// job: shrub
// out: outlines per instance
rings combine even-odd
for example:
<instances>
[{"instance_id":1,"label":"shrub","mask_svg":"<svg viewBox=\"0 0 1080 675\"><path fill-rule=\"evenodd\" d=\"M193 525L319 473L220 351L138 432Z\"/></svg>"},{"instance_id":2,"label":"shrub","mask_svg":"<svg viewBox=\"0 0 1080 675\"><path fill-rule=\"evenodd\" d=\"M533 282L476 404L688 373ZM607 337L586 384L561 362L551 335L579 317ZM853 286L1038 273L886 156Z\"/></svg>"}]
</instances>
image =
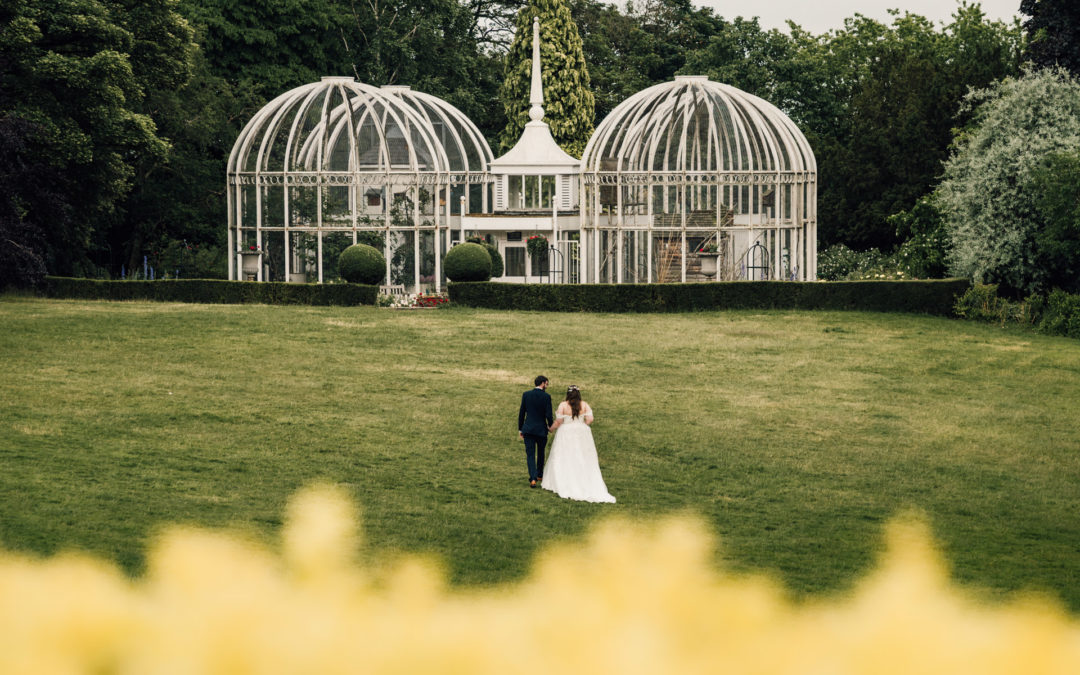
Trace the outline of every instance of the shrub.
<instances>
[{"instance_id":1,"label":"shrub","mask_svg":"<svg viewBox=\"0 0 1080 675\"><path fill-rule=\"evenodd\" d=\"M905 273L895 258L884 254L875 248L864 251L855 251L842 244L837 244L819 253L818 260L818 278L824 281L857 280L897 280L904 279Z\"/></svg>"},{"instance_id":2,"label":"shrub","mask_svg":"<svg viewBox=\"0 0 1080 675\"><path fill-rule=\"evenodd\" d=\"M501 278L504 273L505 267L503 259L497 248L486 240L480 237L471 237L466 240L472 243L476 243L482 245L488 252L492 260L491 278Z\"/></svg>"},{"instance_id":3,"label":"shrub","mask_svg":"<svg viewBox=\"0 0 1080 675\"><path fill-rule=\"evenodd\" d=\"M1054 335L1060 335L1075 338L1080 338L1080 295L1067 293L1060 290L1052 291L1042 305L1037 326L1039 332Z\"/></svg>"},{"instance_id":4,"label":"shrub","mask_svg":"<svg viewBox=\"0 0 1080 675\"><path fill-rule=\"evenodd\" d=\"M484 308L553 311L630 312L674 312L731 309L827 309L924 313L951 316L956 298L970 286L969 281L952 279L916 281L784 282L780 281L691 283L687 284L562 284L452 283L449 287L450 300L457 304Z\"/></svg>"},{"instance_id":5,"label":"shrub","mask_svg":"<svg viewBox=\"0 0 1080 675\"><path fill-rule=\"evenodd\" d=\"M386 276L386 262L383 254L370 245L358 243L350 246L343 251L339 257L338 264L338 271L342 278L351 283L378 285Z\"/></svg>"},{"instance_id":6,"label":"shrub","mask_svg":"<svg viewBox=\"0 0 1080 675\"><path fill-rule=\"evenodd\" d=\"M896 228L896 234L903 241L892 257L898 269L908 278L944 278L948 271L947 259L951 246L943 217L932 196L920 199L910 210L901 212L889 217L887 221Z\"/></svg>"},{"instance_id":7,"label":"shrub","mask_svg":"<svg viewBox=\"0 0 1080 675\"><path fill-rule=\"evenodd\" d=\"M465 282L486 281L491 278L492 266L492 259L485 247L477 243L466 242L455 246L445 255L444 267L447 277L452 281Z\"/></svg>"},{"instance_id":8,"label":"shrub","mask_svg":"<svg viewBox=\"0 0 1080 675\"><path fill-rule=\"evenodd\" d=\"M1032 321L1031 303L1011 301L998 295L998 287L994 284L977 284L971 286L967 291L957 298L955 305L955 313L959 318L984 322L995 323L1002 326L1011 323L1030 325Z\"/></svg>"},{"instance_id":9,"label":"shrub","mask_svg":"<svg viewBox=\"0 0 1080 675\"><path fill-rule=\"evenodd\" d=\"M998 286L993 284L973 286L957 299L955 311L960 318L997 324L1001 326L1012 324L1030 328L1045 334L1080 338L1080 295L1054 290L1047 296L1033 295L1021 300L1011 300L998 294Z\"/></svg>"},{"instance_id":10,"label":"shrub","mask_svg":"<svg viewBox=\"0 0 1080 675\"><path fill-rule=\"evenodd\" d=\"M833 281L845 279L855 270L858 263L858 253L843 244L836 244L818 253L817 268L817 275L819 279L826 281Z\"/></svg>"}]
</instances>

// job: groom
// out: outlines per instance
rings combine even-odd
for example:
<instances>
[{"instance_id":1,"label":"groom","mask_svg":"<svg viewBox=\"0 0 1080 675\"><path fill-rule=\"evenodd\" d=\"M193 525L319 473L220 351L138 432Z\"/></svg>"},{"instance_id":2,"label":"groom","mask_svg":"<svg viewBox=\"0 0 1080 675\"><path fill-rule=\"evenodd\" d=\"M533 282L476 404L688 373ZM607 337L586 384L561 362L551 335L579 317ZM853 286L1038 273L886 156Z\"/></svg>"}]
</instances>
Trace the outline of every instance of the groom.
<instances>
[{"instance_id":1,"label":"groom","mask_svg":"<svg viewBox=\"0 0 1080 675\"><path fill-rule=\"evenodd\" d=\"M548 430L554 421L553 416L551 398L545 391L548 385L548 379L541 374L534 379L535 388L523 393L518 418L519 437L524 440L530 484L532 488L537 487L537 481L542 479L545 447L547 442Z\"/></svg>"}]
</instances>

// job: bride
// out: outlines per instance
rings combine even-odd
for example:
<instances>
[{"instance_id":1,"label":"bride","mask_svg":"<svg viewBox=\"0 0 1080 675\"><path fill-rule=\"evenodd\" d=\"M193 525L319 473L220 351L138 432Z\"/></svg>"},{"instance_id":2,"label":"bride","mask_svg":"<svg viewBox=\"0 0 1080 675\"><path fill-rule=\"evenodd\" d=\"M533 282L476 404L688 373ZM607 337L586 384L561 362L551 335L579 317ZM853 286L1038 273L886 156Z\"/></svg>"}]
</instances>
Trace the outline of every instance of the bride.
<instances>
[{"instance_id":1,"label":"bride","mask_svg":"<svg viewBox=\"0 0 1080 675\"><path fill-rule=\"evenodd\" d=\"M581 399L579 388L574 384L567 389L566 400L559 405L551 431L558 429L545 468L542 487L555 493L562 497L581 501L614 503L616 499L608 492L600 471L597 453L590 427L594 418L590 406Z\"/></svg>"}]
</instances>

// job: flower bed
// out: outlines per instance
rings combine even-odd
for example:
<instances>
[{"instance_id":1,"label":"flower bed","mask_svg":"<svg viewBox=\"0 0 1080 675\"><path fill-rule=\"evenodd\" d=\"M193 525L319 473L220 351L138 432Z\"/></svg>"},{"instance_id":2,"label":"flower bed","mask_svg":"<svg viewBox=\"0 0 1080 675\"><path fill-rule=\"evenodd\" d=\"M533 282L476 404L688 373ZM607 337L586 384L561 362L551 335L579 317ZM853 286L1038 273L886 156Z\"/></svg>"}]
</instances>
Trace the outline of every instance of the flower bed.
<instances>
[{"instance_id":1,"label":"flower bed","mask_svg":"<svg viewBox=\"0 0 1080 675\"><path fill-rule=\"evenodd\" d=\"M447 296L440 294L430 294L426 295L422 293L416 296L412 306L427 308L435 308L448 305L450 300Z\"/></svg>"}]
</instances>

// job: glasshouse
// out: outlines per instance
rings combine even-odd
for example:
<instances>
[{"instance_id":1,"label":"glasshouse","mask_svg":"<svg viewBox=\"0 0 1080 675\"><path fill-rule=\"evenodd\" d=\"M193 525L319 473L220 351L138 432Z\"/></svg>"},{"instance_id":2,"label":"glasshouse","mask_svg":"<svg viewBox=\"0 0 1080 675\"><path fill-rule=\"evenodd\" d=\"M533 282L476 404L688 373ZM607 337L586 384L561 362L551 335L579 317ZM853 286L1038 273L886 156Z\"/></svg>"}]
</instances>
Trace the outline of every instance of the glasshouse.
<instances>
[{"instance_id":1,"label":"glasshouse","mask_svg":"<svg viewBox=\"0 0 1080 675\"><path fill-rule=\"evenodd\" d=\"M403 86L371 87L347 77L330 77L285 93L267 105L243 128L228 162L229 226L230 278L302 282L335 280L338 254L351 243L369 243L385 253L385 284L413 292L439 290L447 283L441 262L449 246L478 236L497 248L505 261L502 281L536 283L627 283L726 280L814 280L816 275L816 161L806 138L786 115L764 100L702 76L681 76L638 93L617 106L598 126L579 161L557 146L544 119L539 53L539 25L534 21L529 121L516 145L498 159L473 123L449 103Z\"/></svg>"},{"instance_id":2,"label":"glasshouse","mask_svg":"<svg viewBox=\"0 0 1080 675\"><path fill-rule=\"evenodd\" d=\"M437 98L400 86L372 87L346 77L328 77L282 94L258 112L240 133L228 160L229 247L239 252L230 262L230 278L323 282L343 249L357 242L372 244L385 252L388 280L415 288L439 283L452 205L457 199L465 208L486 211L492 152L475 125L456 108Z\"/></svg>"}]
</instances>

